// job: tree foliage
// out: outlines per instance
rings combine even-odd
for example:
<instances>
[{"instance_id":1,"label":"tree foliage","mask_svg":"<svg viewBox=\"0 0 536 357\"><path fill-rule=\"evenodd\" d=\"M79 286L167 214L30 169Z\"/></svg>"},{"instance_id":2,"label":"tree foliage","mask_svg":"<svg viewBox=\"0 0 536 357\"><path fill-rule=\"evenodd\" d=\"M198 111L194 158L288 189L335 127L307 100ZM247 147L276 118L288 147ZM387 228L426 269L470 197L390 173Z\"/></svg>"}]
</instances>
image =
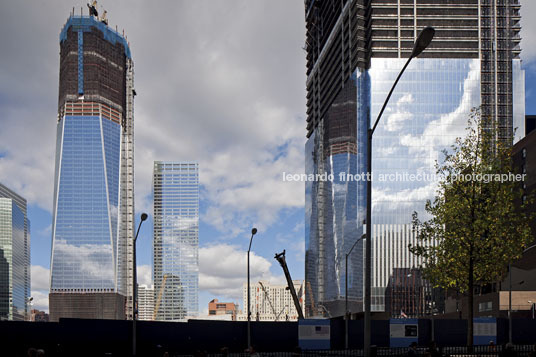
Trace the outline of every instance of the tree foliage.
<instances>
[{"instance_id":1,"label":"tree foliage","mask_svg":"<svg viewBox=\"0 0 536 357\"><path fill-rule=\"evenodd\" d=\"M474 286L494 282L504 276L510 263L520 258L524 249L532 240L528 214L524 208L529 203L526 199L519 209L515 203L521 203L523 194L520 182L512 181L513 170L510 145L497 140L497 130L484 128L479 110L474 109L470 116L465 138L458 138L450 150L443 151L445 158L443 163L436 164L437 174L441 177L435 199L426 203L425 210L432 218L422 222L416 213L413 214L413 226L417 236L417 245L409 247L411 252L424 258L423 270L426 278L436 287L453 288L461 292L470 292L472 301L472 291ZM498 179L508 174L509 180L502 182Z\"/></svg>"}]
</instances>

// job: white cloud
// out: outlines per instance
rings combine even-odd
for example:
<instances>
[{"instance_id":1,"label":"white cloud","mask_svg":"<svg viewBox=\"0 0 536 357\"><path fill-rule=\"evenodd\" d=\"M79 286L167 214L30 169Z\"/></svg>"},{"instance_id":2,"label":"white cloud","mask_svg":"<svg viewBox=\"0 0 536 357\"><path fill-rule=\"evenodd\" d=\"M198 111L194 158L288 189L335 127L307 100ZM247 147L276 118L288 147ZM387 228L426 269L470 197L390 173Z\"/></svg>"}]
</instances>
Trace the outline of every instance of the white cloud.
<instances>
[{"instance_id":1,"label":"white cloud","mask_svg":"<svg viewBox=\"0 0 536 357\"><path fill-rule=\"evenodd\" d=\"M260 228L274 221L284 208L302 207L303 203L303 188L300 184L282 183L281 172L303 172L303 144L305 140L304 119L304 57L300 47L303 41L303 23L294 19L303 17L303 6L282 1L268 3L228 2L224 5L201 1L177 7L184 27L178 33L173 21L162 23L157 36L168 37L165 56L148 56L134 52L136 67L136 88L140 88L136 103L136 186L137 208L147 209L150 205L151 171L154 160L197 160L200 165L201 196L208 201L208 208L201 218L228 236L236 236L246 222L256 221ZM155 46L153 54L160 51L152 35L143 30L129 35L136 40L137 46ZM237 9L249 15L236 19L233 15ZM280 18L280 26L274 28L271 21L275 17ZM159 67L158 73L150 70Z\"/></svg>"},{"instance_id":2,"label":"white cloud","mask_svg":"<svg viewBox=\"0 0 536 357\"><path fill-rule=\"evenodd\" d=\"M49 278L50 270L44 267L37 265L33 265L31 268L31 292L33 308L48 312L48 308L49 302L48 298L49 290ZM152 285L152 269L150 265L139 265L137 272L138 283L148 285L148 286Z\"/></svg>"},{"instance_id":3,"label":"white cloud","mask_svg":"<svg viewBox=\"0 0 536 357\"><path fill-rule=\"evenodd\" d=\"M305 240L300 240L291 244L294 251L295 251L294 258L296 261L301 262L305 262Z\"/></svg>"},{"instance_id":4,"label":"white cloud","mask_svg":"<svg viewBox=\"0 0 536 357\"><path fill-rule=\"evenodd\" d=\"M247 282L247 251L232 245L224 244L214 244L199 249L199 264L200 268L199 279L199 288L214 295L227 297L235 301L242 301L242 289L243 283ZM256 282L261 280L269 281L273 284L284 284L284 280L282 276L273 276L270 271L271 263L263 257L257 256L254 252L250 252L250 282Z\"/></svg>"},{"instance_id":5,"label":"white cloud","mask_svg":"<svg viewBox=\"0 0 536 357\"><path fill-rule=\"evenodd\" d=\"M35 309L47 312L48 314L49 308L49 302L48 291L38 290L32 290L32 298L33 296L32 304L32 308Z\"/></svg>"},{"instance_id":6,"label":"white cloud","mask_svg":"<svg viewBox=\"0 0 536 357\"><path fill-rule=\"evenodd\" d=\"M292 230L294 233L299 232L303 230L304 230L305 226L305 224L303 221L301 222L296 223L295 227Z\"/></svg>"},{"instance_id":7,"label":"white cloud","mask_svg":"<svg viewBox=\"0 0 536 357\"><path fill-rule=\"evenodd\" d=\"M40 231L40 234L46 236L50 236L52 232L52 224L50 224L44 228Z\"/></svg>"},{"instance_id":8,"label":"white cloud","mask_svg":"<svg viewBox=\"0 0 536 357\"><path fill-rule=\"evenodd\" d=\"M480 102L480 63L477 61L472 61L470 65L470 69L463 83L463 94L459 101L458 106L451 112L442 115L436 120L431 121L426 127L423 132L418 135L414 135L408 134L401 137L400 144L409 148L410 153L429 153L421 156L429 158L428 162L423 163L423 168L429 168L434 166L436 160L440 162L440 152L436 149L441 148L447 148L454 144L456 137L465 137L465 130L470 113L474 106Z\"/></svg>"},{"instance_id":9,"label":"white cloud","mask_svg":"<svg viewBox=\"0 0 536 357\"><path fill-rule=\"evenodd\" d=\"M152 212L151 183L153 160L198 161L200 165L202 192L210 208L202 217L207 222L228 235L234 236L240 232L240 223L254 221L261 227L275 221L282 209L303 207L303 185L299 183L282 183L281 172L303 172L303 146L305 139L305 73L305 56L302 50L304 34L303 4L284 0L265 2L230 0L223 3L208 1L183 2L163 1L154 6L117 0L106 4L111 26L119 25L128 35L135 64L135 86L138 94L135 105L135 153L136 211ZM52 207L57 106L58 60L58 32L72 9L70 2L53 1L46 16L26 9L25 1L4 6L0 15L0 30L11 35L0 38L0 56L0 108L2 129L0 133L0 181L22 194L29 202L50 211ZM139 26L140 23L158 23L158 26ZM273 26L274 19L278 19L278 26Z\"/></svg>"},{"instance_id":10,"label":"white cloud","mask_svg":"<svg viewBox=\"0 0 536 357\"><path fill-rule=\"evenodd\" d=\"M44 267L37 265L31 265L31 287L32 291L35 290L49 290L49 284L50 270Z\"/></svg>"},{"instance_id":11,"label":"white cloud","mask_svg":"<svg viewBox=\"0 0 536 357\"><path fill-rule=\"evenodd\" d=\"M33 297L32 304L32 308L48 312L48 308L49 302L48 298L49 290L49 280L50 272L47 268L37 265L31 265L31 297Z\"/></svg>"},{"instance_id":12,"label":"white cloud","mask_svg":"<svg viewBox=\"0 0 536 357\"><path fill-rule=\"evenodd\" d=\"M139 285L145 285L149 286L153 285L152 280L152 267L149 265L138 265L137 268L137 280Z\"/></svg>"},{"instance_id":13,"label":"white cloud","mask_svg":"<svg viewBox=\"0 0 536 357\"><path fill-rule=\"evenodd\" d=\"M59 261L63 264L62 268L68 270L76 276L86 276L92 279L98 280L107 286L113 286L114 282L114 270L112 254L113 254L111 245L106 245L101 243L91 244L82 244L78 245L70 244L64 239L55 239L54 252L55 256L59 257Z\"/></svg>"},{"instance_id":14,"label":"white cloud","mask_svg":"<svg viewBox=\"0 0 536 357\"><path fill-rule=\"evenodd\" d=\"M457 137L464 137L468 119L473 107L480 103L480 62L475 60L471 62L463 84L460 84L463 93L458 100L457 104L451 111L436 115L424 125L423 130L409 130L394 138L391 149L382 150L380 147L377 151L384 157L410 157L404 161L402 168L397 173L402 174L406 173L432 175L436 173L435 166L436 162L442 163L443 158L442 149L448 149L454 144ZM433 181L433 177L421 176L420 181L404 182L405 188L393 190L393 183L373 185L373 209L383 212L407 212L408 219L412 218L410 213L415 210L421 213L424 207L424 202L434 197L437 190L437 182ZM403 121L412 116L411 111L414 98L410 95L405 95L396 103L396 109L390 117L402 113L392 121L391 126L398 130L404 127L412 127L407 125L401 125ZM381 69L375 68L371 75L374 79L386 76ZM380 177L375 175L375 179L381 181ZM391 179L383 177L386 181ZM419 65L418 61L414 66Z\"/></svg>"},{"instance_id":15,"label":"white cloud","mask_svg":"<svg viewBox=\"0 0 536 357\"><path fill-rule=\"evenodd\" d=\"M409 93L400 97L396 104L396 109L394 112L387 116L386 120L385 129L391 132L395 131L399 131L408 122L412 120L414 116L410 111L411 105L415 100L413 94Z\"/></svg>"}]
</instances>

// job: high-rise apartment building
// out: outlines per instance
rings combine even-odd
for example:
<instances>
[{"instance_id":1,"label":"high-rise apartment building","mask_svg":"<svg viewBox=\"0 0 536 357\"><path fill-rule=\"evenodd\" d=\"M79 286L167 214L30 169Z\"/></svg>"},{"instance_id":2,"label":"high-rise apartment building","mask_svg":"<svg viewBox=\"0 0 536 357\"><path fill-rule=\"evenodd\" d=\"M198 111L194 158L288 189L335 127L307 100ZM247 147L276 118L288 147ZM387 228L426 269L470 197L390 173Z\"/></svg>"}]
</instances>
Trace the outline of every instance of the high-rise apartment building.
<instances>
[{"instance_id":1,"label":"high-rise apartment building","mask_svg":"<svg viewBox=\"0 0 536 357\"><path fill-rule=\"evenodd\" d=\"M27 203L24 198L0 183L0 320L13 320L20 321L29 320L30 316L31 273L30 250L30 222L27 217Z\"/></svg>"},{"instance_id":2,"label":"high-rise apartment building","mask_svg":"<svg viewBox=\"0 0 536 357\"><path fill-rule=\"evenodd\" d=\"M133 86L133 64L129 45L125 37L107 26L107 22L92 16L78 16L72 13L60 33L60 69L53 213L51 271L49 303L51 320L56 321L63 317L122 319L131 315L132 291L132 238L134 234L133 147L133 100L135 93Z\"/></svg>"},{"instance_id":3,"label":"high-rise apartment building","mask_svg":"<svg viewBox=\"0 0 536 357\"><path fill-rule=\"evenodd\" d=\"M199 215L199 173L198 162L171 162L155 161L153 172L154 225L153 248L153 281L154 281L156 320L171 321L183 320L187 317L192 317L198 315L198 277L199 273L198 250Z\"/></svg>"},{"instance_id":4,"label":"high-rise apartment building","mask_svg":"<svg viewBox=\"0 0 536 357\"><path fill-rule=\"evenodd\" d=\"M252 321L294 321L298 320L298 316L290 290L284 285L271 284L265 281L261 281L250 285L250 309ZM303 311L303 303L305 291L303 281L294 280L293 284ZM238 315L238 320L243 321L247 321L247 303L248 299L247 288L247 283L243 283L243 301L244 311Z\"/></svg>"},{"instance_id":5,"label":"high-rise apartment building","mask_svg":"<svg viewBox=\"0 0 536 357\"><path fill-rule=\"evenodd\" d=\"M423 27L432 26L437 31L431 45L408 67L397 86L374 134L372 153L373 171L372 212L372 311L389 311L385 293L401 290L386 289L391 284L410 280L396 277L399 272L416 268L421 262L407 251L407 246L415 240L411 225L411 213L416 210L425 220L424 203L435 193L435 162L444 159L441 150L451 147L456 137L463 136L471 108L480 107L484 122L499 129L497 140L512 142L524 134L524 75L519 58L520 5L518 0L361 0L325 1L305 0L307 67L307 133L305 170L307 174L333 174L333 180L306 182L306 315L315 315L325 308L334 316L344 314L345 282L345 255L365 231L366 207L366 165L367 130L376 117L396 77L412 51L414 42ZM360 241L348 259L348 297L352 312L363 310L364 242ZM387 298L402 306L401 296L415 296L414 292ZM433 304L422 297L424 307ZM422 289L421 282L414 289Z\"/></svg>"},{"instance_id":6,"label":"high-rise apartment building","mask_svg":"<svg viewBox=\"0 0 536 357\"><path fill-rule=\"evenodd\" d=\"M148 285L138 285L137 290L138 314L138 320L154 320L154 286L146 286Z\"/></svg>"}]
</instances>

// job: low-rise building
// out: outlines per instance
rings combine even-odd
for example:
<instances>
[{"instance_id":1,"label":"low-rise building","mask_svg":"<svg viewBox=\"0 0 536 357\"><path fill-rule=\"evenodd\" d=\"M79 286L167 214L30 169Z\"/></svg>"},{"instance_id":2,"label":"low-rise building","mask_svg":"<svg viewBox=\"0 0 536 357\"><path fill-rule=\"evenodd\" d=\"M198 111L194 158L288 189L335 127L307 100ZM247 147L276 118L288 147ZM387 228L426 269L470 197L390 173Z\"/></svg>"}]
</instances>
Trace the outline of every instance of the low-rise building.
<instances>
[{"instance_id":1,"label":"low-rise building","mask_svg":"<svg viewBox=\"0 0 536 357\"><path fill-rule=\"evenodd\" d=\"M235 321L237 316L238 310L238 304L231 302L221 302L216 299L214 299L209 302L208 307L208 314L210 319L215 319L230 320Z\"/></svg>"},{"instance_id":2,"label":"low-rise building","mask_svg":"<svg viewBox=\"0 0 536 357\"><path fill-rule=\"evenodd\" d=\"M49 315L45 311L41 311L36 309L32 309L31 312L30 317L30 321L35 322L48 322L49 320Z\"/></svg>"}]
</instances>

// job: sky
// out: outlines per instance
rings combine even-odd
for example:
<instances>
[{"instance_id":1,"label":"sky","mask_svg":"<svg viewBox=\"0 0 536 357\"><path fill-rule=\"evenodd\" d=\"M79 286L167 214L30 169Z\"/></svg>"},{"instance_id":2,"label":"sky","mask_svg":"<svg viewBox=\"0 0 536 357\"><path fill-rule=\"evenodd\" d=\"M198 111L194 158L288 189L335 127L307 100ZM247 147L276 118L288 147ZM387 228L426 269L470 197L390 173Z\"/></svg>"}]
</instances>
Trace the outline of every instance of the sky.
<instances>
[{"instance_id":1,"label":"sky","mask_svg":"<svg viewBox=\"0 0 536 357\"><path fill-rule=\"evenodd\" d=\"M135 192L137 221L141 212L147 212L151 218L142 226L138 240L138 278L140 284L151 284L152 246L152 215L151 184L153 161L199 161L200 172L199 280L200 284L199 307L201 313L206 313L208 302L214 298L242 303L241 288L246 279L246 254L252 226L259 229L252 246L252 281L268 280L274 283L284 283L282 269L274 259L274 254L286 249L289 268L294 279L304 279L304 185L299 182L282 182L283 173L304 173L305 115L305 94L304 9L302 0L165 0L154 2L100 0L99 10L106 9L110 26L124 31L130 43L135 71ZM27 199L31 231L32 293L35 308L48 311L48 298L53 190L59 71L59 34L74 5L76 13L87 12L85 2L51 0L38 7L32 0L4 1L0 15L0 139L0 181ZM526 114L536 114L536 22L529 20L536 12L536 1L522 0L522 56L526 77Z\"/></svg>"}]
</instances>

